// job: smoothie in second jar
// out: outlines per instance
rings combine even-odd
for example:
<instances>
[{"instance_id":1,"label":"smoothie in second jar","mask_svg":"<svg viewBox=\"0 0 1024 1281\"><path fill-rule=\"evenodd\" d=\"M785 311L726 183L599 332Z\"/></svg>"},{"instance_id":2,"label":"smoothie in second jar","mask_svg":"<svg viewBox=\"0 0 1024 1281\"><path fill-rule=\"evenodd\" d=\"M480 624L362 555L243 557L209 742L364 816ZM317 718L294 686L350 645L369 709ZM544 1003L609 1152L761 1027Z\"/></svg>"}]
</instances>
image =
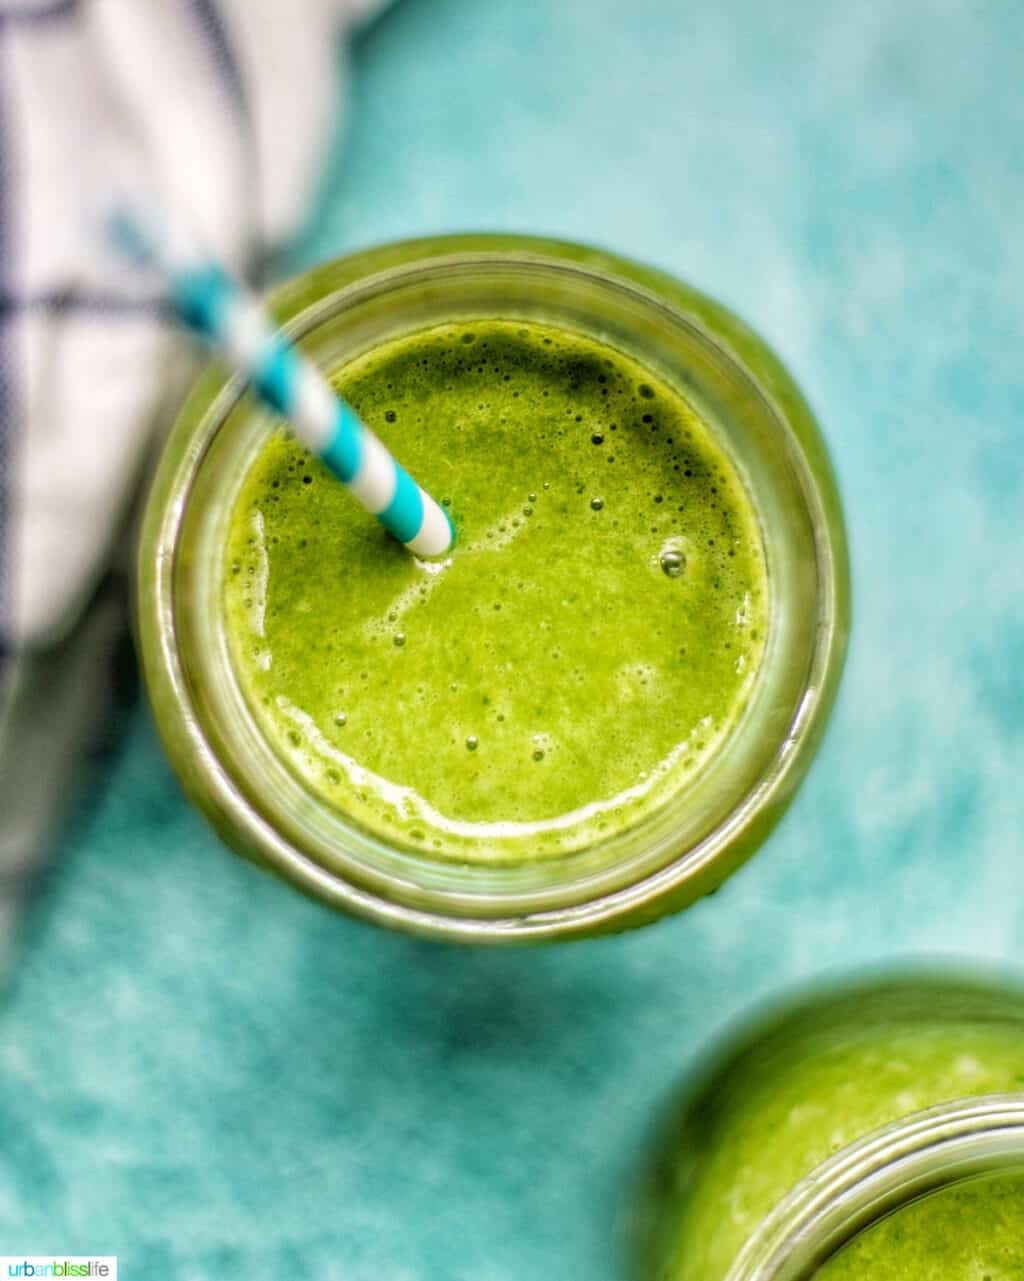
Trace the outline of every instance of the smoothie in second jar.
<instances>
[{"instance_id":1,"label":"smoothie in second jar","mask_svg":"<svg viewBox=\"0 0 1024 1281\"><path fill-rule=\"evenodd\" d=\"M922 976L880 981L822 993L786 1010L736 1041L699 1082L686 1090L681 1108L665 1128L645 1204L646 1232L638 1272L643 1281L725 1281L744 1247L788 1193L840 1151L884 1127L940 1105L991 1095L1019 1096L1024 1084L1024 997L1015 989L947 978ZM1005 1251L1007 1215L1012 1215L1024 1241L1022 1180L1010 1177L990 1182L949 1184L934 1200L908 1205L866 1232L820 1270L821 1281L941 1281L1005 1281L1024 1272L974 1266ZM968 1208L974 1220L974 1240L961 1236L958 1254L949 1256L930 1226L937 1219L965 1224Z\"/></svg>"},{"instance_id":2,"label":"smoothie in second jar","mask_svg":"<svg viewBox=\"0 0 1024 1281\"><path fill-rule=\"evenodd\" d=\"M814 1273L813 1281L1020 1281L1024 1276L1024 1169L1009 1173L957 1183L914 1202L862 1232Z\"/></svg>"},{"instance_id":3,"label":"smoothie in second jar","mask_svg":"<svg viewBox=\"0 0 1024 1281\"><path fill-rule=\"evenodd\" d=\"M282 429L267 439L241 483L234 506L224 566L223 611L235 675L261 731L319 799L392 845L446 860L513 863L575 852L638 822L691 784L741 719L759 671L769 619L769 584L758 520L742 479L695 409L676 389L616 349L560 328L484 319L431 327L379 346L338 370L335 384L425 488L448 506L457 530L457 547L443 563L423 563L392 541L341 486Z\"/></svg>"}]
</instances>

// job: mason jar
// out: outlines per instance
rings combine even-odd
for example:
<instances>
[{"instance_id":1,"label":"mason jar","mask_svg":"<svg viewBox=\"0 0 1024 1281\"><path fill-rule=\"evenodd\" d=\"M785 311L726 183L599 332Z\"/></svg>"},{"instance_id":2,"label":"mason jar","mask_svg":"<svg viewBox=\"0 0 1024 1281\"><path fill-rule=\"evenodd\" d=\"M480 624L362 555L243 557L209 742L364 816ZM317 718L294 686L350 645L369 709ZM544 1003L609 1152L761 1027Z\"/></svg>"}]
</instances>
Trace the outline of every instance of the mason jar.
<instances>
[{"instance_id":1,"label":"mason jar","mask_svg":"<svg viewBox=\"0 0 1024 1281\"><path fill-rule=\"evenodd\" d=\"M849 576L843 520L831 466L816 423L797 387L768 346L722 306L661 272L586 247L511 235L461 235L383 246L326 264L278 288L268 301L285 330L327 373L401 335L452 321L497 319L548 324L609 345L659 375L692 406L729 457L751 500L763 539L770 599L763 660L742 717L691 781L645 819L562 857L504 866L444 863L374 833L316 796L261 733L233 672L219 595L227 524L242 481L267 433L269 420L237 376L215 364L199 379L167 442L147 507L139 555L138 620L145 676L159 733L186 791L230 847L337 909L401 930L469 942L526 941L585 935L639 925L713 890L764 841L810 765L834 700L849 629Z\"/></svg>"},{"instance_id":2,"label":"mason jar","mask_svg":"<svg viewBox=\"0 0 1024 1281\"><path fill-rule=\"evenodd\" d=\"M1001 1281L1024 1268L1024 993L1008 984L936 974L870 980L806 996L732 1037L689 1082L660 1125L651 1166L635 1205L634 1274L643 1281L826 1281L856 1276L861 1281L971 1277Z\"/></svg>"}]
</instances>

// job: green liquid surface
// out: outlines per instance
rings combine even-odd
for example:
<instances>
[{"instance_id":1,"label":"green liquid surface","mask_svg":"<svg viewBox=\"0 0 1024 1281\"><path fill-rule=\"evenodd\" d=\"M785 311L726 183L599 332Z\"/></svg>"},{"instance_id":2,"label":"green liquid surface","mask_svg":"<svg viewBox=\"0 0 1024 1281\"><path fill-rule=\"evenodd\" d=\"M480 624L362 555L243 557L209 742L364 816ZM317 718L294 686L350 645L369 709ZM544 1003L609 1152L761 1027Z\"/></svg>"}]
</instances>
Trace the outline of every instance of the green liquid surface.
<instances>
[{"instance_id":1,"label":"green liquid surface","mask_svg":"<svg viewBox=\"0 0 1024 1281\"><path fill-rule=\"evenodd\" d=\"M233 511L225 557L224 614L234 670L262 731L321 799L387 841L447 859L512 862L571 853L636 822L688 786L738 720L748 700L763 652L768 608L766 565L757 520L743 483L701 419L675 390L614 349L559 329L488 320L427 329L380 347L339 370L335 385L424 487L448 506L457 530L456 548L445 562L422 563L391 539L342 487L283 430L269 438L243 480Z\"/></svg>"},{"instance_id":2,"label":"green liquid surface","mask_svg":"<svg viewBox=\"0 0 1024 1281\"><path fill-rule=\"evenodd\" d=\"M1024 1088L1024 1029L1018 1012L1012 1019L978 1006L979 996L910 988L904 999L896 987L841 996L832 1003L809 1008L799 1019L780 1024L768 1038L749 1042L690 1109L675 1148L668 1146L669 1193L662 1211L666 1228L661 1264L650 1274L659 1281L722 1281L743 1246L769 1213L797 1183L830 1156L879 1127L938 1104L981 1095L1018 1092ZM953 1207L959 1197L984 1199L984 1183L943 1193ZM865 1272L868 1281L877 1277L932 1277L933 1272ZM983 1281L985 1270L962 1274L974 1281ZM959 1273L941 1274L945 1281L959 1281ZM825 1271L829 1281L848 1273ZM930 1006L935 1009L934 1022L927 1021Z\"/></svg>"},{"instance_id":3,"label":"green liquid surface","mask_svg":"<svg viewBox=\"0 0 1024 1281\"><path fill-rule=\"evenodd\" d=\"M956 1184L926 1197L898 1211L864 1231L816 1272L814 1281L1022 1281L1024 1277L1024 1172Z\"/></svg>"}]
</instances>

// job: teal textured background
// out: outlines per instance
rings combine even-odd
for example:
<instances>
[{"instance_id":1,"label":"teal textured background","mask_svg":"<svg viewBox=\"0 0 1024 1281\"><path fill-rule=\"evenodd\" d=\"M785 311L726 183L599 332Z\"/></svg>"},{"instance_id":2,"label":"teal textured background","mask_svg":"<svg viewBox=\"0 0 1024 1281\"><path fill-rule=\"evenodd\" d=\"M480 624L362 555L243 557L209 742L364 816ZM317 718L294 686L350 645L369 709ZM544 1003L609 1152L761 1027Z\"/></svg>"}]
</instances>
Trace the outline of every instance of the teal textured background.
<instances>
[{"instance_id":1,"label":"teal textured background","mask_svg":"<svg viewBox=\"0 0 1024 1281\"><path fill-rule=\"evenodd\" d=\"M0 1022L0 1251L119 1253L126 1281L304 1275L336 1281L620 1281L624 1194L656 1106L708 1039L763 995L821 971L927 951L1024 962L1024 442L1024 9L1017 0L691 0L550 0L403 0L356 44L350 135L335 148L319 206L293 266L393 237L479 227L540 232L597 242L676 272L729 303L775 343L819 412L843 488L852 539L856 620L848 671L826 743L792 811L760 854L713 899L639 934L533 951L470 951L415 942L335 917L225 853L178 794L142 703L131 705L26 920Z\"/></svg>"}]
</instances>

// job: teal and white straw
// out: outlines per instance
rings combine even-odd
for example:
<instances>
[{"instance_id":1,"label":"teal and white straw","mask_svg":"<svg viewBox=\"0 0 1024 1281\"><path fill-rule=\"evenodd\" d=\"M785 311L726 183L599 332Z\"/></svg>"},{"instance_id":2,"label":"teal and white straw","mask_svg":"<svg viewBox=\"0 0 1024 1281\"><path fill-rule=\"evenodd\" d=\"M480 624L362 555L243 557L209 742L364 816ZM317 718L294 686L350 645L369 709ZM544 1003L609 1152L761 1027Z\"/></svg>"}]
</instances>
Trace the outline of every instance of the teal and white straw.
<instances>
[{"instance_id":1,"label":"teal and white straw","mask_svg":"<svg viewBox=\"0 0 1024 1281\"><path fill-rule=\"evenodd\" d=\"M163 271L176 312L190 328L208 340L249 382L262 401L288 421L299 437L403 545L420 557L442 557L454 543L454 531L447 513L419 486L374 433L361 420L353 408L336 394L322 373L277 329L259 301L217 264L178 268L162 267L152 245L133 219L117 216L111 231L121 250Z\"/></svg>"}]
</instances>

